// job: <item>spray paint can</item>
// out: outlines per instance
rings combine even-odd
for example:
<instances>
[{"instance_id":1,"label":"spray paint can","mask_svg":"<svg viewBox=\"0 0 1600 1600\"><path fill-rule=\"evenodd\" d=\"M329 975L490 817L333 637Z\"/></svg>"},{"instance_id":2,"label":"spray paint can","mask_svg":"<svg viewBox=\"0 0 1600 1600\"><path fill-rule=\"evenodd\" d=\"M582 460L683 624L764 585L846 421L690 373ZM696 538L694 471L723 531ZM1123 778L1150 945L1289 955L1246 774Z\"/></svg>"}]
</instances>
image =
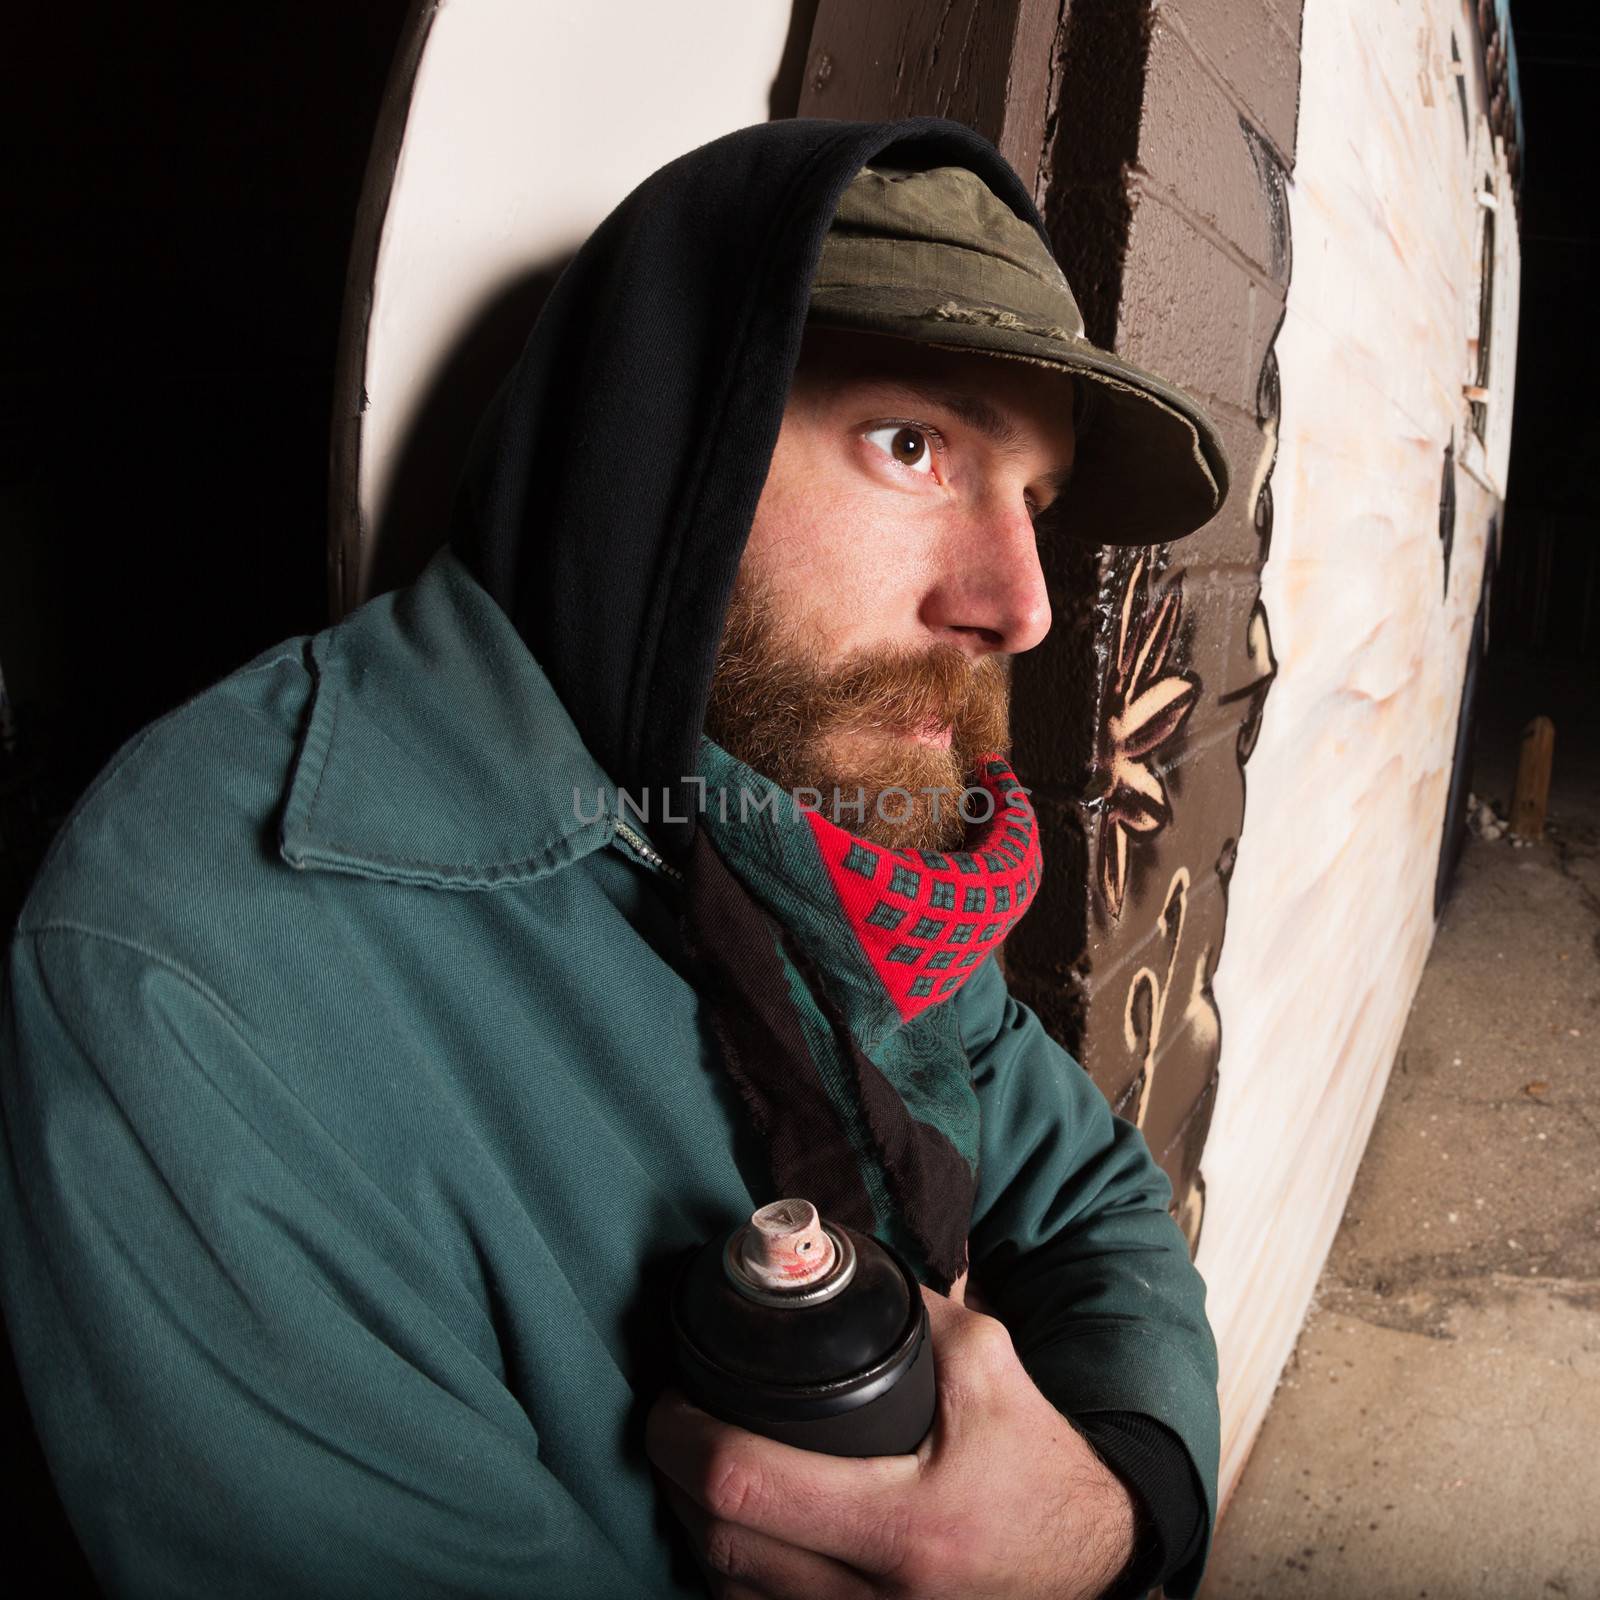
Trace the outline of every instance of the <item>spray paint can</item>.
<instances>
[{"instance_id":1,"label":"spray paint can","mask_svg":"<svg viewBox=\"0 0 1600 1600\"><path fill-rule=\"evenodd\" d=\"M679 1371L689 1399L716 1417L788 1444L842 1457L912 1453L930 1428L936 1404L931 1338L917 1279L899 1254L870 1236L820 1218L814 1204L789 1198L761 1207L748 1223L704 1244L684 1266L673 1290L671 1312Z\"/></svg>"}]
</instances>

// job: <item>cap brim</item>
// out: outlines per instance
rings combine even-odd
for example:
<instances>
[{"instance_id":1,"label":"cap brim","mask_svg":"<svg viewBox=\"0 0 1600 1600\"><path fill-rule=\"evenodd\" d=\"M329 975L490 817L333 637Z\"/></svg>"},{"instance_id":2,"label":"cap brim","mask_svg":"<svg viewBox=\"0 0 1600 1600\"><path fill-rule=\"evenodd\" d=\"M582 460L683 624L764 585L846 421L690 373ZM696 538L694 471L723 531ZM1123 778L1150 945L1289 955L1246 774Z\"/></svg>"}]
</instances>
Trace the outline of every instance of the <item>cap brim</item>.
<instances>
[{"instance_id":1,"label":"cap brim","mask_svg":"<svg viewBox=\"0 0 1600 1600\"><path fill-rule=\"evenodd\" d=\"M927 294L884 287L865 295L859 286L837 292L820 286L814 289L808 320L815 325L899 337L940 348L987 354L1057 368L1094 385L1088 425L1083 428L1070 484L1061 502L1059 527L1070 536L1105 545L1136 545L1166 542L1196 531L1219 512L1229 491L1229 463L1217 428L1197 401L1178 387L1061 329L1047 333L1005 324L1006 312L952 300L931 313Z\"/></svg>"}]
</instances>

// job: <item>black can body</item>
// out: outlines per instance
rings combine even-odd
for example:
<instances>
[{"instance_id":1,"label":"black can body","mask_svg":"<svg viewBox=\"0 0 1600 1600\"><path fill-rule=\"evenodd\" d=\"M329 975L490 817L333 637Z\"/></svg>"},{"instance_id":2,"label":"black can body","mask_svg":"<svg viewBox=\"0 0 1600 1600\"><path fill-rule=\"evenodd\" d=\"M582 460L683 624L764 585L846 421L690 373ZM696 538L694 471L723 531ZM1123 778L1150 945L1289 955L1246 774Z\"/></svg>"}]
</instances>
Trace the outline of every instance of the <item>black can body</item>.
<instances>
[{"instance_id":1,"label":"black can body","mask_svg":"<svg viewBox=\"0 0 1600 1600\"><path fill-rule=\"evenodd\" d=\"M872 1237L829 1222L827 1229L854 1254L850 1280L835 1294L810 1303L782 1304L780 1295L754 1300L731 1280L724 1263L735 1234L710 1240L684 1264L670 1306L678 1366L687 1397L714 1416L787 1444L832 1455L857 1457L914 1452L931 1426L936 1404L932 1345L917 1279L900 1256Z\"/></svg>"}]
</instances>

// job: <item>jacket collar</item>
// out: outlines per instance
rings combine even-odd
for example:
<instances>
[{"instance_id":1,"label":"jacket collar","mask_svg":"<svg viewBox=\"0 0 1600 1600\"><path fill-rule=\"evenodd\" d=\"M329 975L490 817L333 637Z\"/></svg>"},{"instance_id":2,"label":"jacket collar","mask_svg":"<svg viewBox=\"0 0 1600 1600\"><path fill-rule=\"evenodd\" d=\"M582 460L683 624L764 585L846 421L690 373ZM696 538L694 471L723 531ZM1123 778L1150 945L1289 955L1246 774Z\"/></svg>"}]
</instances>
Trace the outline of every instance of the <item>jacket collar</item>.
<instances>
[{"instance_id":1,"label":"jacket collar","mask_svg":"<svg viewBox=\"0 0 1600 1600\"><path fill-rule=\"evenodd\" d=\"M614 787L585 747L567 711L505 613L447 546L437 553L414 585L368 602L339 624L312 637L305 648L316 678L313 699L286 792L280 828L280 854L290 866L452 889L492 889L535 880L601 847L615 832Z\"/></svg>"}]
</instances>

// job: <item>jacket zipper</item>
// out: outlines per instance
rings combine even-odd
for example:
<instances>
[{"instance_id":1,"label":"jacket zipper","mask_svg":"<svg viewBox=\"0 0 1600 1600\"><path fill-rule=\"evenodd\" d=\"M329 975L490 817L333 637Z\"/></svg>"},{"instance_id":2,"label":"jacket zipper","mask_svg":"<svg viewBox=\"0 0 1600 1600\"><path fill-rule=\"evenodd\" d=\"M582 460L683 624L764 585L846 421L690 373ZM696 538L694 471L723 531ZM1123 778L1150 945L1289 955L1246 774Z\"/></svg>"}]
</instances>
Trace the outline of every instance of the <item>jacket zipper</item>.
<instances>
[{"instance_id":1,"label":"jacket zipper","mask_svg":"<svg viewBox=\"0 0 1600 1600\"><path fill-rule=\"evenodd\" d=\"M614 827L616 834L623 838L646 863L676 880L682 881L684 876L682 871L674 867L639 834L619 819L614 819Z\"/></svg>"}]
</instances>

